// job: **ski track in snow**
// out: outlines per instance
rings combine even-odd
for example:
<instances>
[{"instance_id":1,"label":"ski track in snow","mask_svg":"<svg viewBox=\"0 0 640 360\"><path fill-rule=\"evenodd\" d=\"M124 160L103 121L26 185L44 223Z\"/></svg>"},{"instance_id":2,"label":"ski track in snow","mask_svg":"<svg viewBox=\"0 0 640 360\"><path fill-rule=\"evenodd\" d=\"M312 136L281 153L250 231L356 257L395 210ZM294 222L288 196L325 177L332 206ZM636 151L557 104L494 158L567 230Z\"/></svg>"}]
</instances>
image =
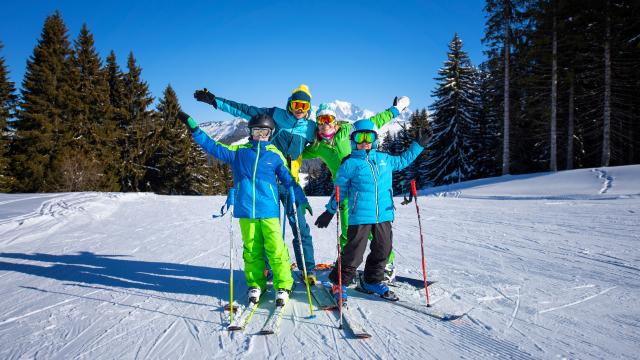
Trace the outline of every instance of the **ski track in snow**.
<instances>
[{"instance_id":1,"label":"ski track in snow","mask_svg":"<svg viewBox=\"0 0 640 360\"><path fill-rule=\"evenodd\" d=\"M631 186L624 174L640 174L640 167L635 173L625 168L606 168L575 172L583 184L593 184L595 173L602 188L567 194L536 194L529 190L522 196L511 187L508 196L487 187L470 195L465 189L455 190L455 197L420 197L428 278L437 282L429 288L433 308L467 316L447 323L363 294L353 294L353 312L373 336L367 340L353 339L350 333L337 329L338 312L315 310L316 318L310 320L306 288L300 283L294 292L278 336L257 335L273 303L272 296L256 313L246 332L227 332L228 315L219 310L228 299L229 260L228 218L213 220L209 217L225 200L221 197L166 197L149 194L114 194L86 193L0 195L0 358L66 358L70 359L155 358L387 358L441 359L446 358L488 358L519 359L542 358L637 358L637 345L640 341L640 293L637 214L640 209L638 186ZM414 207L398 205L394 231L394 245L399 275L422 279L419 235ZM333 262L335 251L335 232L312 227L317 262ZM240 232L235 229L235 299L241 303L246 287L243 280ZM397 293L405 299L424 304L424 293L398 287ZM543 190L555 184L551 177L541 176L538 183ZM313 209L322 209L327 198L311 198ZM290 228L286 241L291 250Z\"/></svg>"}]
</instances>

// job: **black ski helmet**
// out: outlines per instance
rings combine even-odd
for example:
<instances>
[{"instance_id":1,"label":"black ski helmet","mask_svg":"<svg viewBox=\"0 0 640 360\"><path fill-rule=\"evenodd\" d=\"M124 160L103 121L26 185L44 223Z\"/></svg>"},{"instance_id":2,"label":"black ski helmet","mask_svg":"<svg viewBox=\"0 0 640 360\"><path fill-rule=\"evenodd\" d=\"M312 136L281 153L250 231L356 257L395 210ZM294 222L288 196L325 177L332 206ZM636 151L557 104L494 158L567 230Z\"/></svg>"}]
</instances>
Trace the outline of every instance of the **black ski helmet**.
<instances>
[{"instance_id":1,"label":"black ski helmet","mask_svg":"<svg viewBox=\"0 0 640 360\"><path fill-rule=\"evenodd\" d=\"M270 115L264 114L260 114L252 117L251 118L248 123L248 128L258 127L261 128L268 128L272 130L272 132L275 128L275 123L273 119Z\"/></svg>"}]
</instances>

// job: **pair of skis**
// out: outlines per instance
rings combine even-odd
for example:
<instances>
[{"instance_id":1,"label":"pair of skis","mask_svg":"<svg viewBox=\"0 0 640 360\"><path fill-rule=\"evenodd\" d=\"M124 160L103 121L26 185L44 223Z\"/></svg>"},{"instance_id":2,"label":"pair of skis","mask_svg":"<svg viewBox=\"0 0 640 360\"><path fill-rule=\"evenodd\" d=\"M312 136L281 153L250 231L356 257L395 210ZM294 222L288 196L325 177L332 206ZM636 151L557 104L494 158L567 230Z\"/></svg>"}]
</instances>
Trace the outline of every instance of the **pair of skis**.
<instances>
[{"instance_id":1,"label":"pair of skis","mask_svg":"<svg viewBox=\"0 0 640 360\"><path fill-rule=\"evenodd\" d=\"M258 302L252 303L242 308L235 318L233 322L227 326L227 331L244 331L250 322L263 299L264 293L260 298ZM267 335L276 334L279 330L281 321L289 301L283 305L279 306L275 306L275 308L269 315L266 322L258 333L261 335ZM230 311L228 305L224 307L226 311Z\"/></svg>"}]
</instances>

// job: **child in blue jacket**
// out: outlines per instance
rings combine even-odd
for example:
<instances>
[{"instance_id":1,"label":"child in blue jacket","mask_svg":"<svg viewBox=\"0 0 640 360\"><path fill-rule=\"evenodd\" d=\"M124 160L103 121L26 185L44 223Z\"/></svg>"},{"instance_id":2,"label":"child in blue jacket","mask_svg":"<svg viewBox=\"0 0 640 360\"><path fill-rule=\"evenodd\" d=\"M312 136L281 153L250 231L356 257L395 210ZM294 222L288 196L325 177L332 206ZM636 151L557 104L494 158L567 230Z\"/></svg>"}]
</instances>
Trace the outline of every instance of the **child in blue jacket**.
<instances>
[{"instance_id":1,"label":"child in blue jacket","mask_svg":"<svg viewBox=\"0 0 640 360\"><path fill-rule=\"evenodd\" d=\"M288 299L293 282L288 251L282 237L279 220L280 210L277 192L276 176L286 188L294 188L296 201L302 204L308 204L306 197L286 166L283 155L269 142L276 124L269 115L256 115L249 120L250 138L249 143L241 145L226 145L216 142L197 126L195 120L181 111L177 117L191 129L193 139L210 155L232 166L236 196L233 216L238 218L244 243L243 256L245 267L245 275L249 289L247 298L251 302L257 302L262 292L266 291L265 264L264 254L266 254L273 273L273 286L276 290L276 306L284 305Z\"/></svg>"},{"instance_id":2,"label":"child in blue jacket","mask_svg":"<svg viewBox=\"0 0 640 360\"><path fill-rule=\"evenodd\" d=\"M370 232L373 238L370 246L371 252L367 257L361 286L364 290L378 294L387 300L399 300L383 281L386 262L392 248L392 222L394 218L394 210L392 186L392 172L406 167L423 151L431 137L430 128L418 132L417 140L411 144L408 150L397 156L377 151L378 136L373 123L368 119L354 122L354 130L351 135L352 152L343 161L337 172L335 184L340 187L340 199L348 199L349 209L349 221L347 235L347 242L342 251L342 291L343 301L346 301L346 286L355 277L358 266L362 263ZM337 209L335 194L326 206L326 211L317 218L316 225L322 228L327 227ZM328 277L334 285L332 291L335 297L339 300L339 293L337 268L334 268Z\"/></svg>"}]
</instances>

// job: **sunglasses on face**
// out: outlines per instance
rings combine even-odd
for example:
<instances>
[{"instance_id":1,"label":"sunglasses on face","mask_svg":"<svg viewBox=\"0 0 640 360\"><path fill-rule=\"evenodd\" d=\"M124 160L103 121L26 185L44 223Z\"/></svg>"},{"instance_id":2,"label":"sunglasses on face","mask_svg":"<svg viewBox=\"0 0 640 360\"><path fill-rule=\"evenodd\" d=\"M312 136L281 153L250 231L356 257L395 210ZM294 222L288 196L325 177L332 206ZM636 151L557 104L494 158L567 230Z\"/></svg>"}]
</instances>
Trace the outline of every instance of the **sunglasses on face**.
<instances>
[{"instance_id":1,"label":"sunglasses on face","mask_svg":"<svg viewBox=\"0 0 640 360\"><path fill-rule=\"evenodd\" d=\"M331 115L321 115L316 118L316 121L319 126L320 125L326 124L330 124L334 123L335 119L335 117Z\"/></svg>"},{"instance_id":2,"label":"sunglasses on face","mask_svg":"<svg viewBox=\"0 0 640 360\"><path fill-rule=\"evenodd\" d=\"M368 131L360 131L362 132L358 132L354 133L352 137L354 142L357 144L365 143L372 143L376 140L377 136L378 135L374 132Z\"/></svg>"},{"instance_id":3,"label":"sunglasses on face","mask_svg":"<svg viewBox=\"0 0 640 360\"><path fill-rule=\"evenodd\" d=\"M302 101L296 100L291 102L291 109L295 111L295 110L308 111L310 108L310 103L306 101Z\"/></svg>"},{"instance_id":4,"label":"sunglasses on face","mask_svg":"<svg viewBox=\"0 0 640 360\"><path fill-rule=\"evenodd\" d=\"M263 128L256 127L252 128L251 127L250 133L252 137L266 137L270 136L271 132L271 129L267 128Z\"/></svg>"}]
</instances>

